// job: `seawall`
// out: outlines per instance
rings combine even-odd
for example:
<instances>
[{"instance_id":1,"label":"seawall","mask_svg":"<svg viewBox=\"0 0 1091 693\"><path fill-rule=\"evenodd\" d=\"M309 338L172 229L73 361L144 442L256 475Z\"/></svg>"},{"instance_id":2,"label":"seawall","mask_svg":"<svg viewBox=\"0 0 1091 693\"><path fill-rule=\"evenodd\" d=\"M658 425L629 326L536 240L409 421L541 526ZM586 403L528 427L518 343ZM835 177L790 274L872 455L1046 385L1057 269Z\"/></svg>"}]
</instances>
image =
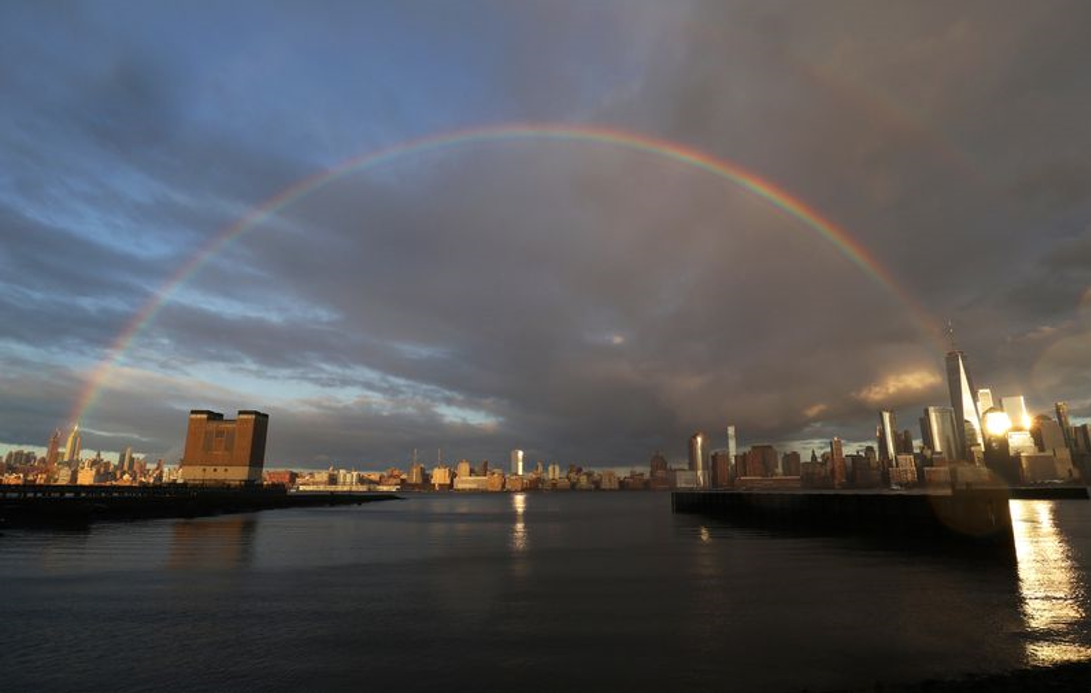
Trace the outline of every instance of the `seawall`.
<instances>
[{"instance_id":1,"label":"seawall","mask_svg":"<svg viewBox=\"0 0 1091 693\"><path fill-rule=\"evenodd\" d=\"M1007 488L964 490L952 492L834 491L672 491L672 509L679 513L695 513L717 516L745 525L778 529L849 534L876 537L893 546L953 544L983 549L1014 558L1015 552Z\"/></svg>"},{"instance_id":2,"label":"seawall","mask_svg":"<svg viewBox=\"0 0 1091 693\"><path fill-rule=\"evenodd\" d=\"M170 484L155 486L4 485L0 485L0 527L84 524L104 520L129 520L174 517L192 517L286 508L352 505L399 498L392 493L289 493L283 486L245 486L239 487Z\"/></svg>"}]
</instances>

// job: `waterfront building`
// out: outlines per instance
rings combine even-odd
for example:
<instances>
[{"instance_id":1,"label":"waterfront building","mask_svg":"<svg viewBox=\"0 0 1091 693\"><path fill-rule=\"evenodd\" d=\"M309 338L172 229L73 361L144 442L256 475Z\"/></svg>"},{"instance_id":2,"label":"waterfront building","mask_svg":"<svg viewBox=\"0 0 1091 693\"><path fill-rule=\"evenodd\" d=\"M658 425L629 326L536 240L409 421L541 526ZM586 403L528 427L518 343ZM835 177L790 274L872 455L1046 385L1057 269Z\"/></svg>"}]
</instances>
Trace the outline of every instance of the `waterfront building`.
<instances>
[{"instance_id":1,"label":"waterfront building","mask_svg":"<svg viewBox=\"0 0 1091 693\"><path fill-rule=\"evenodd\" d=\"M618 478L616 472L610 470L606 470L601 473L599 488L602 490L619 490L620 487Z\"/></svg>"},{"instance_id":2,"label":"waterfront building","mask_svg":"<svg viewBox=\"0 0 1091 693\"><path fill-rule=\"evenodd\" d=\"M1065 440L1061 426L1046 415L1040 415L1033 421L1031 432L1039 450L1057 455L1058 451L1067 449Z\"/></svg>"},{"instance_id":3,"label":"waterfront building","mask_svg":"<svg viewBox=\"0 0 1091 693\"><path fill-rule=\"evenodd\" d=\"M845 486L847 479L846 461L843 449L843 442L839 437L835 437L831 440L829 457L830 463L830 474L835 488L840 488Z\"/></svg>"},{"instance_id":4,"label":"waterfront building","mask_svg":"<svg viewBox=\"0 0 1091 693\"><path fill-rule=\"evenodd\" d=\"M892 465L898 452L898 431L894 412L889 410L881 410L880 415L880 421L877 433L879 448L879 459L887 466Z\"/></svg>"},{"instance_id":5,"label":"waterfront building","mask_svg":"<svg viewBox=\"0 0 1091 693\"><path fill-rule=\"evenodd\" d=\"M696 432L689 438L689 465L688 469L695 474L697 488L706 488L710 485L707 446L707 436L702 432Z\"/></svg>"},{"instance_id":6,"label":"waterfront building","mask_svg":"<svg viewBox=\"0 0 1091 693\"><path fill-rule=\"evenodd\" d=\"M407 480L410 485L417 486L422 486L427 483L424 465L419 463L415 463L410 466Z\"/></svg>"},{"instance_id":7,"label":"waterfront building","mask_svg":"<svg viewBox=\"0 0 1091 693\"><path fill-rule=\"evenodd\" d=\"M994 407L994 401L991 389L984 388L978 390L977 393L978 412L983 413Z\"/></svg>"},{"instance_id":8,"label":"waterfront building","mask_svg":"<svg viewBox=\"0 0 1091 693\"><path fill-rule=\"evenodd\" d=\"M727 488L731 486L732 480L732 457L727 450L717 450L712 453L711 460L712 486L716 488Z\"/></svg>"},{"instance_id":9,"label":"waterfront building","mask_svg":"<svg viewBox=\"0 0 1091 693\"><path fill-rule=\"evenodd\" d=\"M1066 448L1070 450L1074 447L1073 445L1072 428L1069 420L1067 402L1055 402L1055 409L1057 417L1057 422L1061 429L1065 443Z\"/></svg>"},{"instance_id":10,"label":"waterfront building","mask_svg":"<svg viewBox=\"0 0 1091 693\"><path fill-rule=\"evenodd\" d=\"M467 478L472 476L472 465L468 460L464 459L458 462L456 469L457 478Z\"/></svg>"},{"instance_id":11,"label":"waterfront building","mask_svg":"<svg viewBox=\"0 0 1091 693\"><path fill-rule=\"evenodd\" d=\"M924 416L920 419L922 438L925 445L932 451L933 463L940 461L954 461L959 459L959 448L960 444L957 431L955 414L953 408L940 406L924 407Z\"/></svg>"},{"instance_id":12,"label":"waterfront building","mask_svg":"<svg viewBox=\"0 0 1091 693\"><path fill-rule=\"evenodd\" d=\"M1012 429L1018 431L1026 431L1030 429L1032 421L1027 409L1024 396L1019 395L1001 397L1001 407L1009 416L1012 425Z\"/></svg>"},{"instance_id":13,"label":"waterfront building","mask_svg":"<svg viewBox=\"0 0 1091 693\"><path fill-rule=\"evenodd\" d=\"M221 413L205 410L192 410L189 415L187 434L181 467L183 478L190 483L230 483L261 482L268 427L268 415L254 410L240 410L235 420L225 419Z\"/></svg>"},{"instance_id":14,"label":"waterfront building","mask_svg":"<svg viewBox=\"0 0 1091 693\"><path fill-rule=\"evenodd\" d=\"M451 488L453 480L453 470L440 462L432 471L430 478L431 484L434 490L447 490Z\"/></svg>"},{"instance_id":15,"label":"waterfront building","mask_svg":"<svg viewBox=\"0 0 1091 693\"><path fill-rule=\"evenodd\" d=\"M695 471L685 470L674 470L674 475L673 488L680 489L694 489L698 488L697 481L697 476Z\"/></svg>"},{"instance_id":16,"label":"waterfront building","mask_svg":"<svg viewBox=\"0 0 1091 693\"><path fill-rule=\"evenodd\" d=\"M65 449L65 456L64 461L68 462L79 461L81 452L81 436L78 423L76 423L68 438Z\"/></svg>"},{"instance_id":17,"label":"waterfront building","mask_svg":"<svg viewBox=\"0 0 1091 693\"><path fill-rule=\"evenodd\" d=\"M650 475L655 476L657 472L666 472L668 469L668 463L666 459L660 451L657 451L652 457L650 463Z\"/></svg>"},{"instance_id":18,"label":"waterfront building","mask_svg":"<svg viewBox=\"0 0 1091 693\"><path fill-rule=\"evenodd\" d=\"M727 425L727 453L731 464L734 468L738 454L737 450L736 427L733 425ZM731 471L732 475L735 475L736 470L733 468Z\"/></svg>"},{"instance_id":19,"label":"waterfront building","mask_svg":"<svg viewBox=\"0 0 1091 693\"><path fill-rule=\"evenodd\" d=\"M980 449L983 443L980 413L978 409L972 378L963 351L953 350L946 354L946 363L949 391L955 422L955 431L958 441L957 459L970 460L976 457L974 449Z\"/></svg>"},{"instance_id":20,"label":"waterfront building","mask_svg":"<svg viewBox=\"0 0 1091 693\"><path fill-rule=\"evenodd\" d=\"M785 476L801 476L801 466L802 460L799 452L795 451L785 452L781 460L781 473Z\"/></svg>"},{"instance_id":21,"label":"waterfront building","mask_svg":"<svg viewBox=\"0 0 1091 693\"><path fill-rule=\"evenodd\" d=\"M454 479L453 490L467 492L485 492L489 490L489 477L473 476L468 475L464 476L459 475Z\"/></svg>"},{"instance_id":22,"label":"waterfront building","mask_svg":"<svg viewBox=\"0 0 1091 693\"><path fill-rule=\"evenodd\" d=\"M524 451L520 449L513 449L510 454L510 474L518 476L523 476Z\"/></svg>"},{"instance_id":23,"label":"waterfront building","mask_svg":"<svg viewBox=\"0 0 1091 693\"><path fill-rule=\"evenodd\" d=\"M744 473L738 476L757 477L765 477L777 475L778 467L778 455L776 449L771 445L754 445L746 454Z\"/></svg>"}]
</instances>

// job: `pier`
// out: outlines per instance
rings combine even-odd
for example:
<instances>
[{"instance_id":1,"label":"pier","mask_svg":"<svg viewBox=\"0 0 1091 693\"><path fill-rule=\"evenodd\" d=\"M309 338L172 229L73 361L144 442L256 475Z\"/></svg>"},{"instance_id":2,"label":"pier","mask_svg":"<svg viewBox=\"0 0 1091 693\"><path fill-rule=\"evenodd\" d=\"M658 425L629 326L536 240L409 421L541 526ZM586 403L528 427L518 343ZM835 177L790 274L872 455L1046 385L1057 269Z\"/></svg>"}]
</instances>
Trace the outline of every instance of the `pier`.
<instances>
[{"instance_id":1,"label":"pier","mask_svg":"<svg viewBox=\"0 0 1091 693\"><path fill-rule=\"evenodd\" d=\"M679 513L692 513L718 516L743 525L775 529L858 535L879 538L885 545L900 546L951 544L982 549L1015 558L1015 550L1009 506L1009 490L1004 488L949 491L863 491L806 490L710 491L672 491L672 511Z\"/></svg>"},{"instance_id":2,"label":"pier","mask_svg":"<svg viewBox=\"0 0 1091 693\"><path fill-rule=\"evenodd\" d=\"M259 485L225 486L168 484L159 486L81 485L0 485L0 527L66 525L79 525L101 520L130 520L175 517L193 517L287 508L353 505L399 498L395 494L367 492L353 493L311 493L289 492L284 486L263 486Z\"/></svg>"}]
</instances>

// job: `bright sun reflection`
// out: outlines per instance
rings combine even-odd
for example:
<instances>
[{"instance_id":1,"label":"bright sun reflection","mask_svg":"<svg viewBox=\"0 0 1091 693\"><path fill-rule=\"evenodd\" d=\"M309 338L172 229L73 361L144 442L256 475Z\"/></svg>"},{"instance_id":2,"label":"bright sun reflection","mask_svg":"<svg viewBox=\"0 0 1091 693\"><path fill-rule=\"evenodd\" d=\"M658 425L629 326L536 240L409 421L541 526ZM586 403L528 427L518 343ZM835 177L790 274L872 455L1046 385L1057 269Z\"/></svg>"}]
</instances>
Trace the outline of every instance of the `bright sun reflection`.
<instances>
[{"instance_id":1,"label":"bright sun reflection","mask_svg":"<svg viewBox=\"0 0 1091 693\"><path fill-rule=\"evenodd\" d=\"M1054 503L1049 501L1011 501L1012 522L1018 560L1018 570L1023 613L1028 633L1026 646L1028 661L1034 665L1046 665L1091 658L1091 647L1080 641L1085 614L1080 604L1082 586L1077 576L1069 546L1064 535L1056 526Z\"/></svg>"},{"instance_id":2,"label":"bright sun reflection","mask_svg":"<svg viewBox=\"0 0 1091 693\"><path fill-rule=\"evenodd\" d=\"M527 499L525 493L516 493L511 495L512 501L512 507L515 513L515 521L512 529L510 543L513 549L520 552L525 551L528 547L528 537L524 517Z\"/></svg>"}]
</instances>

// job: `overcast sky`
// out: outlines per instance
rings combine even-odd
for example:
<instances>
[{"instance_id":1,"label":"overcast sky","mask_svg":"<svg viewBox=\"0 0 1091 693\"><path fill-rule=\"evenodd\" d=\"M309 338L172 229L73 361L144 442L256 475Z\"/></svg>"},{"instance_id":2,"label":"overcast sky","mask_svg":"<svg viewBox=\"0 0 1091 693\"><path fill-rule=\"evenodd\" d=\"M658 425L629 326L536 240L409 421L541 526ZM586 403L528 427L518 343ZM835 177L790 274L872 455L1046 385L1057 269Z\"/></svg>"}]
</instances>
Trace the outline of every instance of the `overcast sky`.
<instances>
[{"instance_id":1,"label":"overcast sky","mask_svg":"<svg viewBox=\"0 0 1091 693\"><path fill-rule=\"evenodd\" d=\"M92 372L128 323L200 249L268 197L347 158L422 136L476 126L534 121L615 128L676 142L759 174L843 227L938 324L952 320L979 387L1024 395L1035 412L1065 398L1077 418L1091 415L1091 4L1084 2L723 2L549 2L94 2L3 2L0 20L0 443L42 446L55 427L65 427ZM916 321L904 299L851 263L833 244L768 202L710 173L608 144L526 140L474 143L401 157L320 187L254 227L180 285L111 368L82 420L85 448L179 457L189 408L260 409L271 414L268 466L403 463L411 453L503 460L517 446L535 460L643 467L656 448L682 459L689 433L737 425L741 442L807 447L835 435L859 442L873 435L879 408L892 408L917 438L921 407L947 403L942 344Z\"/></svg>"}]
</instances>

